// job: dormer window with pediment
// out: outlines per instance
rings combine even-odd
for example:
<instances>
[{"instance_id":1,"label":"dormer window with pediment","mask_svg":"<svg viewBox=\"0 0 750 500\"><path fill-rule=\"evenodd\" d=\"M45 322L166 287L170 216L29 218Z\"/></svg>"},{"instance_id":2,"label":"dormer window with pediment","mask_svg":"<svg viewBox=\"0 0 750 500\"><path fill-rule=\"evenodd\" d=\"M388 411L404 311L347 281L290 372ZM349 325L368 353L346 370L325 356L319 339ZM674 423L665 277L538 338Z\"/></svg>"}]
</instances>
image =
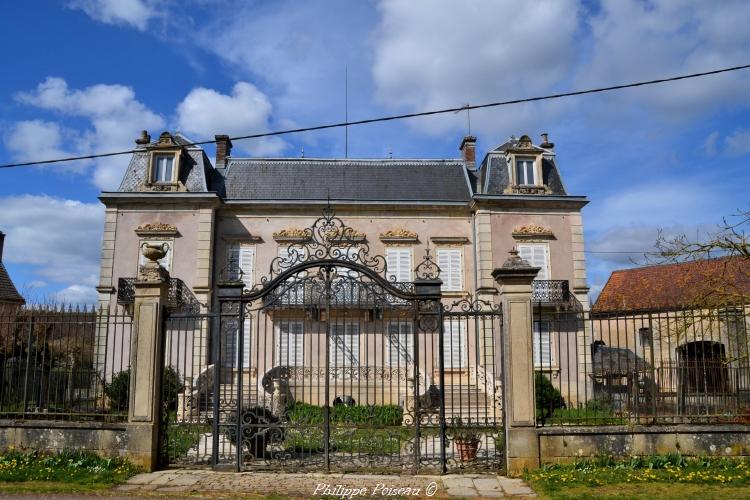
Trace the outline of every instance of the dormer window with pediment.
<instances>
[{"instance_id":1,"label":"dormer window with pediment","mask_svg":"<svg viewBox=\"0 0 750 500\"><path fill-rule=\"evenodd\" d=\"M183 147L175 141L174 137L168 132L164 132L160 136L158 141L154 144L148 146L148 170L145 184L145 188L149 190L164 191L184 191L185 187L180 180L180 166L183 153Z\"/></svg>"},{"instance_id":2,"label":"dormer window with pediment","mask_svg":"<svg viewBox=\"0 0 750 500\"><path fill-rule=\"evenodd\" d=\"M543 182L542 167L543 154L544 150L534 145L528 135L523 135L517 140L513 146L506 151L508 163L510 167L511 185L513 193L522 194L545 194L547 189Z\"/></svg>"}]
</instances>

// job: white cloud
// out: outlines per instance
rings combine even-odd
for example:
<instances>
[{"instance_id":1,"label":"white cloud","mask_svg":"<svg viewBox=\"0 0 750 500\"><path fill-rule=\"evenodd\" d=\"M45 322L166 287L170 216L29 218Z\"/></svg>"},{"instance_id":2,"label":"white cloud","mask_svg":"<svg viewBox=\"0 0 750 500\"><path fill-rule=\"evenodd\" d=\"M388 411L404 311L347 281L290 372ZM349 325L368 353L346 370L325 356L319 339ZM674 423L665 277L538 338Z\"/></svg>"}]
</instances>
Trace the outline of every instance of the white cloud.
<instances>
[{"instance_id":1,"label":"white cloud","mask_svg":"<svg viewBox=\"0 0 750 500\"><path fill-rule=\"evenodd\" d=\"M738 128L731 134L725 138L725 142L727 153L734 156L744 155L750 153L750 129L742 128Z\"/></svg>"},{"instance_id":2,"label":"white cloud","mask_svg":"<svg viewBox=\"0 0 750 500\"><path fill-rule=\"evenodd\" d=\"M548 0L521 3L509 0L497 1L457 2L450 0L405 2L393 0L385 0L380 3L381 21L376 34L375 59L372 71L378 99L385 105L421 110L480 103L529 95L552 87L568 75L576 56L574 35L578 27L578 7L573 0ZM506 136L542 123L554 105L542 107L530 106L514 106L510 112L473 113L472 118L476 129ZM464 127L465 117L414 122L416 127L425 127L434 132L442 132L447 128Z\"/></svg>"},{"instance_id":3,"label":"white cloud","mask_svg":"<svg viewBox=\"0 0 750 500\"><path fill-rule=\"evenodd\" d=\"M750 32L743 27L750 16L750 3L743 0L733 0L722 2L704 2L700 0L675 0L655 2L646 2L639 0L619 0L615 2L602 2L600 11L589 18L590 38L583 41L590 50L589 58L578 69L577 86L586 87L629 82L702 71L746 63L747 46L750 42ZM746 91L750 81L746 71L706 77L608 94L600 96L606 110L619 109L621 114L630 111L644 112L661 120L681 121L725 107L750 104Z\"/></svg>"},{"instance_id":4,"label":"white cloud","mask_svg":"<svg viewBox=\"0 0 750 500\"><path fill-rule=\"evenodd\" d=\"M134 91L129 87L116 84L98 84L79 90L71 90L63 78L49 77L33 91L17 93L16 98L19 102L70 116L86 118L90 121L92 128L80 133L75 140L70 140L66 148L82 155L131 149L132 142L139 134L140 130L159 130L165 126L165 120L136 99ZM121 157L115 157L96 159L92 181L95 185L105 191L117 188L128 161ZM55 128L50 126L50 122L44 122L46 135L54 139ZM41 160L50 158L35 152L32 159ZM57 138L61 137L57 126ZM15 152L18 156L20 152L16 147ZM24 152L28 157L32 154Z\"/></svg>"},{"instance_id":5,"label":"white cloud","mask_svg":"<svg viewBox=\"0 0 750 500\"><path fill-rule=\"evenodd\" d=\"M703 148L706 155L711 156L715 156L717 153L717 143L719 136L719 131L714 131L707 136L704 142Z\"/></svg>"},{"instance_id":6,"label":"white cloud","mask_svg":"<svg viewBox=\"0 0 750 500\"><path fill-rule=\"evenodd\" d=\"M98 298L98 294L95 288L96 287L76 285L72 285L52 295L53 302L63 304L83 304L88 305L97 303Z\"/></svg>"},{"instance_id":7,"label":"white cloud","mask_svg":"<svg viewBox=\"0 0 750 500\"><path fill-rule=\"evenodd\" d=\"M193 89L177 107L177 125L180 131L190 134L195 134L201 138L211 138L216 134L221 133L231 135L246 135L268 131L272 107L268 97L249 82L239 82L234 85L231 95L221 94L215 90L201 87ZM255 140L238 141L235 147L239 149L262 155L276 154L282 151L285 145L280 138L264 138Z\"/></svg>"},{"instance_id":8,"label":"white cloud","mask_svg":"<svg viewBox=\"0 0 750 500\"><path fill-rule=\"evenodd\" d=\"M68 5L69 8L81 10L93 19L100 22L108 24L116 24L129 25L142 31L146 29L150 20L160 14L157 8L159 2L155 1L133 0L72 0Z\"/></svg>"},{"instance_id":9,"label":"white cloud","mask_svg":"<svg viewBox=\"0 0 750 500\"><path fill-rule=\"evenodd\" d=\"M4 136L4 141L6 148L17 161L24 162L73 156L75 153L66 148L78 139L73 131L63 129L58 123L39 120L18 121L11 126ZM62 164L55 168L80 173L86 169L86 163L72 163L70 164Z\"/></svg>"},{"instance_id":10,"label":"white cloud","mask_svg":"<svg viewBox=\"0 0 750 500\"><path fill-rule=\"evenodd\" d=\"M0 225L7 234L3 259L10 262L32 265L39 282L44 281L63 285L69 297L75 292L80 294L85 287L90 288L96 285L98 279L103 221L103 206L97 202L92 204L40 195L20 195L0 198Z\"/></svg>"}]
</instances>

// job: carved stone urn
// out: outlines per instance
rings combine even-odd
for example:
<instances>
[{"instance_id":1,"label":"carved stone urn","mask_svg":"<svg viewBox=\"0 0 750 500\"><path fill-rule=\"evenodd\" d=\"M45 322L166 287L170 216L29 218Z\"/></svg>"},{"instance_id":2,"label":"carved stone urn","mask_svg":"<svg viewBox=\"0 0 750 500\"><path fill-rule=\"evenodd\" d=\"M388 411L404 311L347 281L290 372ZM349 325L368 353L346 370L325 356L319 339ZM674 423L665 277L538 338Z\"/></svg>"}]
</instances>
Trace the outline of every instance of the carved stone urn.
<instances>
[{"instance_id":1,"label":"carved stone urn","mask_svg":"<svg viewBox=\"0 0 750 500\"><path fill-rule=\"evenodd\" d=\"M160 245L152 245L144 242L141 248L142 255L151 261L156 262L161 259L165 257L169 249L169 245L165 242Z\"/></svg>"}]
</instances>

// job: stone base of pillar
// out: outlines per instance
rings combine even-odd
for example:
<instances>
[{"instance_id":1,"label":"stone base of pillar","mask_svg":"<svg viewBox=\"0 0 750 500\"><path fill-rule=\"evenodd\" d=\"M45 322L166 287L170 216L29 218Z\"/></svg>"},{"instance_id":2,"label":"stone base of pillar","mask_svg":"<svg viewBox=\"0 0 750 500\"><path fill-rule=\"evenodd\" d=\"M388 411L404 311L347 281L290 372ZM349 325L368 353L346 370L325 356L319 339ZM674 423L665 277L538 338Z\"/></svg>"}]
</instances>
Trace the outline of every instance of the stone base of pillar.
<instances>
[{"instance_id":1,"label":"stone base of pillar","mask_svg":"<svg viewBox=\"0 0 750 500\"><path fill-rule=\"evenodd\" d=\"M518 477L522 475L525 470L532 470L540 467L539 440L536 428L525 427L527 428L508 428L506 435L507 475L511 477Z\"/></svg>"},{"instance_id":2,"label":"stone base of pillar","mask_svg":"<svg viewBox=\"0 0 750 500\"><path fill-rule=\"evenodd\" d=\"M127 428L128 438L128 446L127 457L133 464L142 468L147 472L151 472L157 470L159 466L159 444L158 425L152 424L136 424L130 423Z\"/></svg>"}]
</instances>

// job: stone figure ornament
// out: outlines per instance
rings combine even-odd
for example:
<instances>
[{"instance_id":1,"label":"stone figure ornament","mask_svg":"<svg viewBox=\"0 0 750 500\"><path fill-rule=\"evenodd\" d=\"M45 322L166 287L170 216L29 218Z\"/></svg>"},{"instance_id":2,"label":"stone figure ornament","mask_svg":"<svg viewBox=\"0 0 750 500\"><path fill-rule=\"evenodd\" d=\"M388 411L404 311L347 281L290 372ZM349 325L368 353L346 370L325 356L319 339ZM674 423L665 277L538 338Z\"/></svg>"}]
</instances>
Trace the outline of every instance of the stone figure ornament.
<instances>
[{"instance_id":1,"label":"stone figure ornament","mask_svg":"<svg viewBox=\"0 0 750 500\"><path fill-rule=\"evenodd\" d=\"M160 245L151 244L144 242L141 246L141 254L149 260L146 264L139 267L138 280L150 282L161 281L169 277L168 272L160 265L158 261L166 256L169 250L169 244L164 242Z\"/></svg>"}]
</instances>

